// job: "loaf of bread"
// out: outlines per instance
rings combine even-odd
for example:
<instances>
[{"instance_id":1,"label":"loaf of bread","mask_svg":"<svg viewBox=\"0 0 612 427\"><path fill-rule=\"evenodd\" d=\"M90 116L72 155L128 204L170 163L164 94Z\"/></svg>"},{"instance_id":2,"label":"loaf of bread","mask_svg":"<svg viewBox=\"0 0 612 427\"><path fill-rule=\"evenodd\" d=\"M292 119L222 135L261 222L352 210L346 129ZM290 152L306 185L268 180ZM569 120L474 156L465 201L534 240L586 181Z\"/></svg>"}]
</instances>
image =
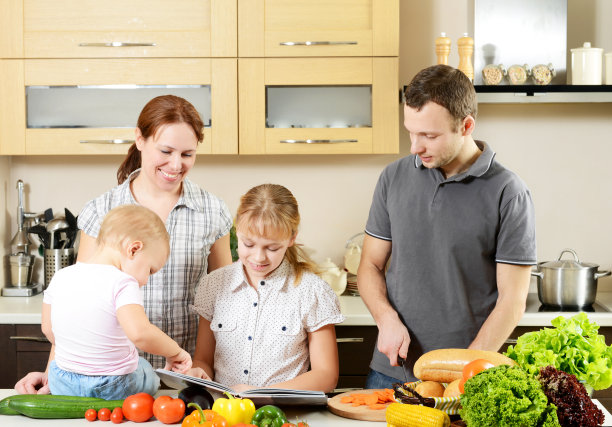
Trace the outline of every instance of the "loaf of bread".
<instances>
[{"instance_id":1,"label":"loaf of bread","mask_svg":"<svg viewBox=\"0 0 612 427\"><path fill-rule=\"evenodd\" d=\"M441 383L432 381L424 381L416 385L415 390L419 394L424 397L442 397L446 388Z\"/></svg>"},{"instance_id":2,"label":"loaf of bread","mask_svg":"<svg viewBox=\"0 0 612 427\"><path fill-rule=\"evenodd\" d=\"M415 363L413 370L414 375L419 379L423 381L432 381L449 383L455 380L462 378L463 367L468 363L477 359L484 359L490 361L494 366L503 365L517 365L514 361L500 353L491 351L467 349L438 349L423 354Z\"/></svg>"}]
</instances>

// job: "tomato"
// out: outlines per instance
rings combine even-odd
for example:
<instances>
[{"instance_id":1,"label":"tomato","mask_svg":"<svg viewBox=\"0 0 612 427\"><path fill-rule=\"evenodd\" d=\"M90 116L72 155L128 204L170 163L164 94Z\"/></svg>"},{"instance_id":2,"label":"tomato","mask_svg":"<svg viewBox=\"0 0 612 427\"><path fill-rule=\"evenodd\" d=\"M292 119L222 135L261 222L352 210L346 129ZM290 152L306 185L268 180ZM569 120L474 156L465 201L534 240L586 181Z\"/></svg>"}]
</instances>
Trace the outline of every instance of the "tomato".
<instances>
[{"instance_id":1,"label":"tomato","mask_svg":"<svg viewBox=\"0 0 612 427\"><path fill-rule=\"evenodd\" d=\"M142 392L127 397L124 401L122 408L123 415L127 420L135 422L144 422L149 420L153 415L153 410L154 398L149 394Z\"/></svg>"},{"instance_id":2,"label":"tomato","mask_svg":"<svg viewBox=\"0 0 612 427\"><path fill-rule=\"evenodd\" d=\"M461 378L458 384L458 388L462 395L465 391L464 390L464 384L466 381L466 379L465 378Z\"/></svg>"},{"instance_id":3,"label":"tomato","mask_svg":"<svg viewBox=\"0 0 612 427\"><path fill-rule=\"evenodd\" d=\"M177 423L182 420L185 414L185 403L179 398L174 399L169 396L161 396L154 400L153 409L153 413L157 420L165 424L172 424Z\"/></svg>"},{"instance_id":4,"label":"tomato","mask_svg":"<svg viewBox=\"0 0 612 427\"><path fill-rule=\"evenodd\" d=\"M102 421L109 421L110 419L111 413L110 409L106 408L101 408L98 412L98 419Z\"/></svg>"},{"instance_id":5,"label":"tomato","mask_svg":"<svg viewBox=\"0 0 612 427\"><path fill-rule=\"evenodd\" d=\"M123 413L121 408L119 407L118 407L114 409L111 414L111 419L112 423L118 424L123 422Z\"/></svg>"},{"instance_id":6,"label":"tomato","mask_svg":"<svg viewBox=\"0 0 612 427\"><path fill-rule=\"evenodd\" d=\"M297 427L309 427L309 424L304 421L305 422L300 421L299 423L298 421Z\"/></svg>"},{"instance_id":7,"label":"tomato","mask_svg":"<svg viewBox=\"0 0 612 427\"><path fill-rule=\"evenodd\" d=\"M91 422L91 421L95 421L97 418L97 411L94 409L87 409L84 415L85 419Z\"/></svg>"},{"instance_id":8,"label":"tomato","mask_svg":"<svg viewBox=\"0 0 612 427\"><path fill-rule=\"evenodd\" d=\"M280 427L296 427L296 425L292 423L285 423Z\"/></svg>"},{"instance_id":9,"label":"tomato","mask_svg":"<svg viewBox=\"0 0 612 427\"><path fill-rule=\"evenodd\" d=\"M475 359L464 366L463 371L463 375L464 381L479 373L484 370L494 367L492 363L487 360L483 359Z\"/></svg>"}]
</instances>

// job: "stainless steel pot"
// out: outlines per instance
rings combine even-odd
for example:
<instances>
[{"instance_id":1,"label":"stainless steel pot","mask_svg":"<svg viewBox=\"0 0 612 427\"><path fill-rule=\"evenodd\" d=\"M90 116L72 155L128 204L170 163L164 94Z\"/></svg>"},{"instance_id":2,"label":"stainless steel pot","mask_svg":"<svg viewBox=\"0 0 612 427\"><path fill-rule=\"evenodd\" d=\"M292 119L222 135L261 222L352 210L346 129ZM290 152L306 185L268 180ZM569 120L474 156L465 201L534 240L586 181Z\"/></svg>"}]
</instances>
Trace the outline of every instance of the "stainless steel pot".
<instances>
[{"instance_id":1,"label":"stainless steel pot","mask_svg":"<svg viewBox=\"0 0 612 427\"><path fill-rule=\"evenodd\" d=\"M562 250L557 261L552 261L539 263L537 271L532 271L531 274L538 277L537 282L538 295L542 304L564 307L583 307L591 305L595 302L597 287L597 279L611 274L611 271L598 271L599 265L590 263L580 262L576 252L571 249L567 248ZM562 260L562 255L567 252L573 254L574 260Z\"/></svg>"},{"instance_id":2,"label":"stainless steel pot","mask_svg":"<svg viewBox=\"0 0 612 427\"><path fill-rule=\"evenodd\" d=\"M585 307L594 303L597 292L597 278L610 275L610 271L598 271L599 265L580 261L577 254L571 249L563 249L557 261L539 262L537 271L532 271L530 275L538 277L538 296L542 304L564 307ZM561 260L566 251L575 256L573 260Z\"/></svg>"}]
</instances>

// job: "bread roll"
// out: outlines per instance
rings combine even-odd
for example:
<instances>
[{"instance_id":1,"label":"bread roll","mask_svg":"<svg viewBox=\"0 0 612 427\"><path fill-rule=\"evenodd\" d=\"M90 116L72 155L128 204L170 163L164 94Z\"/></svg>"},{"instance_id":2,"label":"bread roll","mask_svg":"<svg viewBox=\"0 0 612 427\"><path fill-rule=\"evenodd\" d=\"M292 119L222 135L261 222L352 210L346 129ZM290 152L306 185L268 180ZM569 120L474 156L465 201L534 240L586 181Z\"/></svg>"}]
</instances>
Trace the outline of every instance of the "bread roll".
<instances>
[{"instance_id":1,"label":"bread roll","mask_svg":"<svg viewBox=\"0 0 612 427\"><path fill-rule=\"evenodd\" d=\"M456 397L461 395L461 393L459 389L459 383L462 379L457 379L448 384L444 392L443 397Z\"/></svg>"},{"instance_id":2,"label":"bread roll","mask_svg":"<svg viewBox=\"0 0 612 427\"><path fill-rule=\"evenodd\" d=\"M419 394L424 397L442 397L446 388L440 383L432 381L425 381L416 385L415 390Z\"/></svg>"},{"instance_id":3,"label":"bread roll","mask_svg":"<svg viewBox=\"0 0 612 427\"><path fill-rule=\"evenodd\" d=\"M507 365L517 365L513 360L499 353L490 351L467 349L438 349L423 354L415 363L413 370L414 375L419 379L423 381L432 381L449 383L455 380L462 378L462 371L464 366L468 363L476 359L484 359L489 361L495 366L506 364Z\"/></svg>"}]
</instances>

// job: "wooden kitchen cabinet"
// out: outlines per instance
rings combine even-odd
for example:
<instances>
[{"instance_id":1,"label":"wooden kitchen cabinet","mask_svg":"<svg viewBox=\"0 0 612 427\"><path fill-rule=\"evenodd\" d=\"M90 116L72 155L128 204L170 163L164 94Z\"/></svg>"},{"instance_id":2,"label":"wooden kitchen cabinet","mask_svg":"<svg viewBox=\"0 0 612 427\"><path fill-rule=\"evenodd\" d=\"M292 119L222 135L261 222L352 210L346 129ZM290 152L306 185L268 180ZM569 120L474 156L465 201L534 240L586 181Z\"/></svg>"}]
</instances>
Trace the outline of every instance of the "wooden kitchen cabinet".
<instances>
[{"instance_id":1,"label":"wooden kitchen cabinet","mask_svg":"<svg viewBox=\"0 0 612 427\"><path fill-rule=\"evenodd\" d=\"M178 88L209 87L210 126L205 128L204 140L198 147L198 153L209 154L236 154L238 150L237 129L237 64L235 58L193 58L131 59L117 58L108 59L0 60L0 84L5 90L0 101L0 154L22 155L91 154L125 154L134 137L134 129L138 114L146 101L133 107L133 122L120 126L87 126L62 115L67 108L66 103L58 102L47 107L46 117L56 118L59 125L31 125L32 117L27 116L38 107L26 104L34 102L32 95L28 100L27 89L32 88L45 90L75 88L76 92L88 88L109 93L114 90L126 91L161 87L161 94ZM86 98L79 114L87 119L96 119L101 110L100 104ZM114 108L121 109L123 105L118 102Z\"/></svg>"},{"instance_id":2,"label":"wooden kitchen cabinet","mask_svg":"<svg viewBox=\"0 0 612 427\"><path fill-rule=\"evenodd\" d=\"M0 345L3 349L0 356L0 388L12 389L17 381L28 373L33 371L44 372L48 361L51 344L47 341L42 332L39 324L0 324Z\"/></svg>"},{"instance_id":3,"label":"wooden kitchen cabinet","mask_svg":"<svg viewBox=\"0 0 612 427\"><path fill-rule=\"evenodd\" d=\"M399 0L372 1L367 0L238 0L238 49L240 57L280 57L343 56L399 56Z\"/></svg>"},{"instance_id":4,"label":"wooden kitchen cabinet","mask_svg":"<svg viewBox=\"0 0 612 427\"><path fill-rule=\"evenodd\" d=\"M361 389L365 387L366 379L369 372L369 366L376 343L378 330L376 326L344 326L340 325L335 327L339 358L339 380L335 392L348 391L345 389Z\"/></svg>"},{"instance_id":5,"label":"wooden kitchen cabinet","mask_svg":"<svg viewBox=\"0 0 612 427\"><path fill-rule=\"evenodd\" d=\"M240 154L364 154L397 153L399 149L399 105L397 87L398 58L389 58L238 58L240 120L239 125ZM298 123L291 123L281 127L269 126L270 118L267 114L272 110L269 92L270 88L284 87L305 88L348 87L369 87L370 98L357 101L369 108L368 123L364 126L358 123L347 123L344 119L336 128L331 117L329 122L318 127L302 126ZM293 96L296 101L295 110L305 108L300 97ZM314 114L316 107L301 115L307 120L309 114ZM342 115L344 111L336 109L336 114Z\"/></svg>"},{"instance_id":6,"label":"wooden kitchen cabinet","mask_svg":"<svg viewBox=\"0 0 612 427\"><path fill-rule=\"evenodd\" d=\"M127 57L235 57L237 50L237 0L182 0L178 3L161 0L132 0L128 2L117 0L96 1L92 0L57 0L52 2L44 0L0 0L4 16L0 22L8 24L0 33L9 37L6 43L0 43L0 58L78 58Z\"/></svg>"}]
</instances>

